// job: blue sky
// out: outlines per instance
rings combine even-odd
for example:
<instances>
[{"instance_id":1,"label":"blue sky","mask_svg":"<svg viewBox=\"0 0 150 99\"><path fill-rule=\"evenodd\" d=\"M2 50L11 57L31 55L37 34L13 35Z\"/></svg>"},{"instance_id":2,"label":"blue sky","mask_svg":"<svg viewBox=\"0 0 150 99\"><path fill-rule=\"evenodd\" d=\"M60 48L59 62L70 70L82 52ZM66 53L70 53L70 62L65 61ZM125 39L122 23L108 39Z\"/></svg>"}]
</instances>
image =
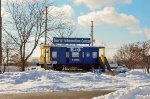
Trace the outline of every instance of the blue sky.
<instances>
[{"instance_id":1,"label":"blue sky","mask_svg":"<svg viewBox=\"0 0 150 99\"><path fill-rule=\"evenodd\" d=\"M108 57L112 57L115 53L116 51L121 45L140 41L145 41L150 39L150 5L150 0L53 0L54 2L55 7L59 10L63 10L65 15L66 14L69 18L69 20L72 20L76 25L76 29L75 34L80 37L91 37L89 36L90 30L90 21L93 20L94 22L94 37L96 41L95 44L97 46L105 45L106 47L106 54ZM2 2L4 1L6 0L2 0Z\"/></svg>"},{"instance_id":2,"label":"blue sky","mask_svg":"<svg viewBox=\"0 0 150 99\"><path fill-rule=\"evenodd\" d=\"M124 6L120 6L116 9L120 12L121 12L134 15L135 16L140 20L140 26L143 27L150 27L150 18L149 20L150 16L149 12L150 10L150 0L133 0L133 3L129 5Z\"/></svg>"},{"instance_id":3,"label":"blue sky","mask_svg":"<svg viewBox=\"0 0 150 99\"><path fill-rule=\"evenodd\" d=\"M111 21L111 16L105 16L104 20L98 22L94 19L96 22L94 25L94 35L96 42L95 46L96 45L101 45L101 42L105 42L107 44L105 45L108 51L108 56L110 56L111 57L121 45L131 43L140 41L144 41L149 40L150 36L150 12L149 14L150 8L150 0L54 0L57 7L58 6L70 5L74 12L72 18L77 24L77 28L75 32L76 34L77 32L79 36L88 37L89 37L90 29L90 21L91 21L88 16L94 16L97 17L103 13L100 12L104 12L105 13L104 9L109 7L108 11L112 9L109 8L113 8L114 11L112 11L114 16L112 16L113 17L115 17L117 15L118 18L114 18L115 19L112 23ZM89 24L86 24L87 22L85 22L85 26L82 22L84 22L83 19L87 19L86 21L90 20L89 21ZM80 19L81 22L81 25L79 21L79 17L83 16L85 17ZM90 13L95 13L93 12L99 13L99 15L95 14L92 14L90 15ZM116 22L119 18L121 21ZM129 29L131 26L132 30ZM101 15L100 18L103 18ZM124 14L123 16L120 14ZM132 18L130 17L131 15L132 17ZM91 6L90 4L91 2ZM92 7L93 5L93 9ZM129 17L129 21L128 19Z\"/></svg>"}]
</instances>

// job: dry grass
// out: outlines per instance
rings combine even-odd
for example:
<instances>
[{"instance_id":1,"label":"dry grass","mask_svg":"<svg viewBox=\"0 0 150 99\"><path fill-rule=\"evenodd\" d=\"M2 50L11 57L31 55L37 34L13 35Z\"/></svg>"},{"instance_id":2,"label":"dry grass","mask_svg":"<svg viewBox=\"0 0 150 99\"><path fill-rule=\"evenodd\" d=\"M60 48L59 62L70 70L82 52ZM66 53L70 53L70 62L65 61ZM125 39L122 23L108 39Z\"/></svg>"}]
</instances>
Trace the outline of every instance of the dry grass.
<instances>
[{"instance_id":1,"label":"dry grass","mask_svg":"<svg viewBox=\"0 0 150 99\"><path fill-rule=\"evenodd\" d=\"M115 76L119 74L120 73L114 72L108 72L105 74Z\"/></svg>"},{"instance_id":2,"label":"dry grass","mask_svg":"<svg viewBox=\"0 0 150 99\"><path fill-rule=\"evenodd\" d=\"M31 93L22 93L18 94L20 93L14 94L0 94L0 99L90 99L94 97L105 95L109 93L116 91L114 90L98 90L96 91L65 91L51 92L47 92Z\"/></svg>"}]
</instances>

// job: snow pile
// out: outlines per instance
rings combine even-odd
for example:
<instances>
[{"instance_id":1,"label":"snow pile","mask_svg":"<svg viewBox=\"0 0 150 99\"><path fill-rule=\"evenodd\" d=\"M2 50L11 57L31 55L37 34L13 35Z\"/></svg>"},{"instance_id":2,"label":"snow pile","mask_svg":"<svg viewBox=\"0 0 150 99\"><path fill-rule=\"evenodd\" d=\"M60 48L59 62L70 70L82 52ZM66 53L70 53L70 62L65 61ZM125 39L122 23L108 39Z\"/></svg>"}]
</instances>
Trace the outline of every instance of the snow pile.
<instances>
[{"instance_id":1,"label":"snow pile","mask_svg":"<svg viewBox=\"0 0 150 99\"><path fill-rule=\"evenodd\" d=\"M114 77L119 80L120 80L120 81L128 84L130 88L131 87L144 86L145 86L149 85L150 87L150 74L144 73L145 72L135 71L131 71L124 73L120 74L117 76Z\"/></svg>"},{"instance_id":2,"label":"snow pile","mask_svg":"<svg viewBox=\"0 0 150 99\"><path fill-rule=\"evenodd\" d=\"M105 89L114 90L131 87L135 87L150 86L150 75L148 74L137 71L132 71L120 74L116 76L110 76L112 75L94 73L89 72L85 73L72 73L68 72L50 71L40 70L34 69L36 70L31 70L24 72L7 72L3 74L0 74L0 93L6 93L11 92L9 93L18 92L34 92L53 91L62 91L73 90L77 91L84 90L86 91L91 90L101 90Z\"/></svg>"},{"instance_id":3,"label":"snow pile","mask_svg":"<svg viewBox=\"0 0 150 99\"><path fill-rule=\"evenodd\" d=\"M0 75L0 85L3 85L0 87L0 91L1 93L8 92L30 92L41 91L45 91L56 90L54 91L60 90L64 91L65 90L95 90L104 88L111 88L107 86L110 86L112 82L112 79L92 73L88 72L89 73L69 73L54 71L48 71L42 70L44 71L39 71L33 70L35 71L18 72L12 73L5 73ZM106 86L102 86L106 83L108 84Z\"/></svg>"},{"instance_id":4,"label":"snow pile","mask_svg":"<svg viewBox=\"0 0 150 99\"><path fill-rule=\"evenodd\" d=\"M96 97L92 98L95 99L150 99L150 87L137 87L133 88L128 88L120 90L117 91L104 96Z\"/></svg>"}]
</instances>

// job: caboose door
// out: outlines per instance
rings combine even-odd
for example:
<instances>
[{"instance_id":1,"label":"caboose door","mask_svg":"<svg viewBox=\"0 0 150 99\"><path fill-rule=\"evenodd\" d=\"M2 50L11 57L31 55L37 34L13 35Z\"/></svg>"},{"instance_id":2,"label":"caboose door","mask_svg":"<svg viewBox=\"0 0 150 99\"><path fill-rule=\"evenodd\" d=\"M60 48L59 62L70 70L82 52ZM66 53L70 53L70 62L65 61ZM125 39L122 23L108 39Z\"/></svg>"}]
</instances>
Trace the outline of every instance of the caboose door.
<instances>
[{"instance_id":1,"label":"caboose door","mask_svg":"<svg viewBox=\"0 0 150 99\"><path fill-rule=\"evenodd\" d=\"M98 60L98 56L99 52L98 54L98 48L90 47L84 47L83 52L83 58L84 64L97 64Z\"/></svg>"}]
</instances>

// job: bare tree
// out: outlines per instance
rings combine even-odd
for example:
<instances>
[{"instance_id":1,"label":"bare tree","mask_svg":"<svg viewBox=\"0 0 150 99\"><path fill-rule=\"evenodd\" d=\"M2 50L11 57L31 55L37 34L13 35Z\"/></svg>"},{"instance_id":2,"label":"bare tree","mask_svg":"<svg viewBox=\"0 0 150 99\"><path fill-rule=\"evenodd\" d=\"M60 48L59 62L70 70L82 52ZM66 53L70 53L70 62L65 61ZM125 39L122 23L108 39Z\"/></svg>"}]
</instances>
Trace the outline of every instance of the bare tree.
<instances>
[{"instance_id":1,"label":"bare tree","mask_svg":"<svg viewBox=\"0 0 150 99\"><path fill-rule=\"evenodd\" d=\"M9 43L10 43L7 39L6 42L3 42L3 49L2 47L3 51L3 55L2 62L4 66L3 69L3 74L6 70L6 64L8 67L8 57L9 47Z\"/></svg>"},{"instance_id":2,"label":"bare tree","mask_svg":"<svg viewBox=\"0 0 150 99\"><path fill-rule=\"evenodd\" d=\"M2 43L3 47L2 45L3 54L2 52L3 56L2 61L4 67L3 68L3 74L5 72L6 68L7 65L8 67L10 57L16 53L17 52L18 54L18 50L14 48L17 46L13 44L16 44L14 43L13 43L11 38L9 37L7 36L9 35L3 34L3 39L2 37L3 41Z\"/></svg>"},{"instance_id":3,"label":"bare tree","mask_svg":"<svg viewBox=\"0 0 150 99\"><path fill-rule=\"evenodd\" d=\"M119 49L117 53L114 57L114 59L115 59L117 63L122 63L126 65L129 69L134 69L136 65L138 65L141 61L142 57L141 59L141 52L142 50L139 46L137 42L137 44L133 43L131 44L125 45Z\"/></svg>"},{"instance_id":4,"label":"bare tree","mask_svg":"<svg viewBox=\"0 0 150 99\"><path fill-rule=\"evenodd\" d=\"M49 36L47 37L49 41L49 43L52 43L53 41L53 37L55 37L68 38L74 35L76 33L74 33L76 29L76 27L73 21L65 15L64 16L64 11L59 11L59 14L58 11L55 15L55 16L57 19L61 19L61 23L62 23L64 24L60 27L62 28L58 28L51 32L52 33L47 35ZM53 10L53 8L50 9ZM49 16L51 16L50 13Z\"/></svg>"},{"instance_id":5,"label":"bare tree","mask_svg":"<svg viewBox=\"0 0 150 99\"><path fill-rule=\"evenodd\" d=\"M55 36L56 34L56 37L67 38L71 37L73 34L75 30L75 26L73 25L69 25L71 26L68 26L64 29L60 29L56 32Z\"/></svg>"},{"instance_id":6,"label":"bare tree","mask_svg":"<svg viewBox=\"0 0 150 99\"><path fill-rule=\"evenodd\" d=\"M139 67L145 69L146 69L146 70L149 74L150 64L150 57L149 53L150 49L150 41L145 41L147 42L142 42L134 43L126 45L125 45L119 49L117 53L114 57L114 59L115 59L117 63L121 63L126 64L126 66L130 69L134 69L136 65L137 67L138 65L138 69Z\"/></svg>"},{"instance_id":7,"label":"bare tree","mask_svg":"<svg viewBox=\"0 0 150 99\"><path fill-rule=\"evenodd\" d=\"M141 56L142 58L141 65L144 66L147 72L148 73L149 73L150 65L150 57L149 53L150 49L150 41L146 41L148 42L142 42L141 44L142 52Z\"/></svg>"},{"instance_id":8,"label":"bare tree","mask_svg":"<svg viewBox=\"0 0 150 99\"><path fill-rule=\"evenodd\" d=\"M44 10L45 12L45 7L47 6L51 7L51 5L47 5L47 2L38 1L30 0L33 2L18 2L20 3L13 2L9 2L7 3L8 11L9 12L11 16L9 22L6 22L4 27L3 28L3 29L13 40L17 45L19 50L19 55L21 64L22 72L23 70L24 72L27 61L37 46L39 42L39 39L42 37L46 30L44 27L45 27L45 15ZM49 15L49 20L47 20L48 26L47 31L53 31L61 28L66 25L61 20L60 16L61 15L55 16L51 15L50 17ZM59 20L58 17L58 16L59 16Z\"/></svg>"}]
</instances>

